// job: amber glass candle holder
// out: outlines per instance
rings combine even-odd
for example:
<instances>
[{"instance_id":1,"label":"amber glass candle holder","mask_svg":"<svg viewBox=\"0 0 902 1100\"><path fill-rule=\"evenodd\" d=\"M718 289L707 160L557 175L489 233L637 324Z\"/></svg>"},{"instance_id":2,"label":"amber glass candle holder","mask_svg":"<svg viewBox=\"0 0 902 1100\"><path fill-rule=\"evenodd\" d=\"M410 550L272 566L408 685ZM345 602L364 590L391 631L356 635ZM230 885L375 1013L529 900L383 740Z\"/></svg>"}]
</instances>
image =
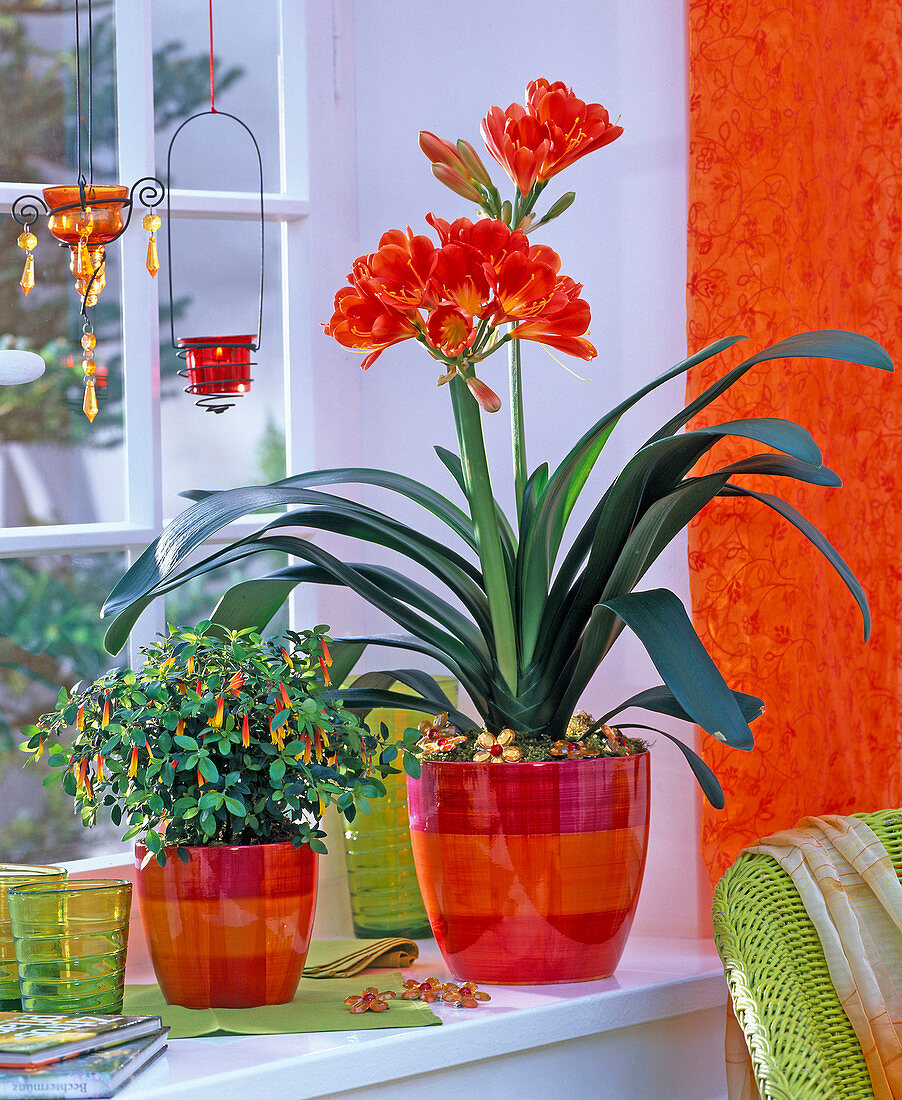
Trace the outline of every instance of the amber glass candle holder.
<instances>
[{"instance_id":1,"label":"amber glass candle holder","mask_svg":"<svg viewBox=\"0 0 902 1100\"><path fill-rule=\"evenodd\" d=\"M186 337L177 339L177 346L184 350L187 369L188 392L197 395L240 395L249 391L251 384L251 352L256 338L254 333L228 336L196 337Z\"/></svg>"},{"instance_id":2,"label":"amber glass candle holder","mask_svg":"<svg viewBox=\"0 0 902 1100\"><path fill-rule=\"evenodd\" d=\"M12 929L8 905L7 892L11 887L36 882L47 884L65 883L67 876L66 870L59 867L9 864L0 864L0 1011L21 1011L21 1003Z\"/></svg>"},{"instance_id":3,"label":"amber glass candle holder","mask_svg":"<svg viewBox=\"0 0 902 1100\"><path fill-rule=\"evenodd\" d=\"M90 214L85 225L86 212L82 210L80 189L78 185L60 185L43 189L44 200L49 209L48 227L52 235L58 240L69 245L78 244L81 238L86 236L89 245L105 244L114 239L123 231L125 224L124 214L128 204L129 192L127 187L119 185L85 187L85 195Z\"/></svg>"},{"instance_id":4,"label":"amber glass candle holder","mask_svg":"<svg viewBox=\"0 0 902 1100\"><path fill-rule=\"evenodd\" d=\"M9 889L8 898L23 1011L55 1014L120 1013L122 1008L132 889L131 882L109 879L86 879L63 882L34 882Z\"/></svg>"}]
</instances>

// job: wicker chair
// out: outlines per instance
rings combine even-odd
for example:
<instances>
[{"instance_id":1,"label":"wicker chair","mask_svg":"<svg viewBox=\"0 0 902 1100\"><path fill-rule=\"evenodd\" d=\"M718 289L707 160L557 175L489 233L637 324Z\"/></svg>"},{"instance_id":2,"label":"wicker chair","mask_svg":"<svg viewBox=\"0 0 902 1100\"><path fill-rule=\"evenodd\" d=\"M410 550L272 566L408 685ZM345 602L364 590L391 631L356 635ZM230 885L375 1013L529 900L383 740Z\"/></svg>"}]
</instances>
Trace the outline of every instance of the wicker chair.
<instances>
[{"instance_id":1,"label":"wicker chair","mask_svg":"<svg viewBox=\"0 0 902 1100\"><path fill-rule=\"evenodd\" d=\"M835 993L818 938L790 876L769 855L745 854L728 869L715 889L713 904L714 937L723 963L734 1008L749 1047L754 1073L763 1100L874 1100L862 1050ZM902 810L859 815L882 841L898 874L902 877Z\"/></svg>"}]
</instances>

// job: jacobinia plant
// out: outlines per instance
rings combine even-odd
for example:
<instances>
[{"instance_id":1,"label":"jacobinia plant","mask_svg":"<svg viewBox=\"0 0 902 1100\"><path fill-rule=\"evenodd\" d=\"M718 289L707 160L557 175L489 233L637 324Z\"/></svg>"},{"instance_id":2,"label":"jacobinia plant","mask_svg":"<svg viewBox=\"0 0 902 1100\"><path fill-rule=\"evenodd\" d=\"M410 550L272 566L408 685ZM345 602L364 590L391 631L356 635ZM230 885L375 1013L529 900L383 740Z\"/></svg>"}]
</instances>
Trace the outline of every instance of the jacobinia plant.
<instances>
[{"instance_id":1,"label":"jacobinia plant","mask_svg":"<svg viewBox=\"0 0 902 1100\"><path fill-rule=\"evenodd\" d=\"M421 133L420 143L440 181L478 207L477 219L425 216L437 237L394 229L384 234L375 252L357 258L325 331L345 347L364 352L366 369L391 345L415 339L439 366L439 383L449 395L460 453L436 447L437 456L463 496L465 508L416 479L376 469L346 468L306 472L266 486L186 494L198 502L175 520L120 580L103 611L115 617L106 637L111 653L120 649L139 613L152 599L209 570L267 550L283 550L304 562L235 586L222 597L213 618L224 625L262 628L296 583L343 584L393 619L404 633L351 637L336 657L346 671L366 645L413 651L442 664L459 680L478 710L491 744L510 748L513 730L523 759L548 759L562 740L585 688L625 626L638 636L664 682L614 704L581 734L589 736L631 707L691 722L736 748L752 748L751 722L762 710L762 700L730 689L709 657L678 597L668 589L638 589L648 569L674 537L715 497L742 496L774 509L812 541L845 581L869 626L865 593L826 537L780 497L743 486L744 475L767 474L822 486L839 486L807 430L785 419L751 418L683 431L692 419L758 363L804 357L834 359L893 370L882 346L854 332L822 331L795 335L759 352L734 367L641 444L574 534L567 523L604 446L623 416L646 395L744 338L727 336L674 366L602 415L556 466L527 464L520 363L521 344L530 341L589 361L597 352L586 337L591 310L554 251L529 236L568 209L575 196L565 192L541 215L536 207L550 180L578 158L615 140L622 132L601 105L581 102L565 85L540 79L528 85L525 104L490 108L481 125L486 147L516 186L512 198L504 200L472 144ZM516 516L508 518L495 501L481 421L503 404L484 378L488 358L507 347ZM360 679L345 696L348 707L396 706L449 715L460 730L473 726L422 673L398 669ZM297 526L327 530L390 550L429 571L456 603L390 567L344 561L284 529ZM446 526L446 539L436 539L386 514L319 488L343 483L379 486L416 503ZM295 507L189 567L184 561L205 540L238 516L286 505ZM693 473L698 462L727 435L749 439L767 450L705 473ZM711 803L723 805L723 793L713 773L689 747L677 741ZM389 690L395 679L414 689L414 697Z\"/></svg>"}]
</instances>

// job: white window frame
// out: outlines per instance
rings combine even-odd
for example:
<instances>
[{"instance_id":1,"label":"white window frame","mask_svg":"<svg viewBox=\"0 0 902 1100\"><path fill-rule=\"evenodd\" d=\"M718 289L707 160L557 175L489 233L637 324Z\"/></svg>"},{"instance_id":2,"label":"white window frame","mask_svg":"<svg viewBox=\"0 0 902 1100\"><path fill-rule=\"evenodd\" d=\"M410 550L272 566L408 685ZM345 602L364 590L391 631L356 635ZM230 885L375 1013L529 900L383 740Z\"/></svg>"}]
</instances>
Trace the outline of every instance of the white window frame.
<instances>
[{"instance_id":1,"label":"white window frame","mask_svg":"<svg viewBox=\"0 0 902 1100\"><path fill-rule=\"evenodd\" d=\"M309 223L308 87L317 100L312 109L329 115L338 96L336 78L336 27L349 16L348 0L306 5L295 0L277 0L280 24L279 112L280 152L279 190L264 193L265 219L280 225L286 457L289 470L307 469L314 463L310 365L312 324L309 287L312 264ZM133 226L120 239L123 399L126 507L124 521L0 528L0 557L26 558L41 554L125 551L130 564L163 528L159 332L159 280L149 281L144 270L145 237ZM152 0L115 0L119 179L132 180L161 173L165 167L155 164L152 53ZM170 196L171 217L252 220L258 217L259 197L256 193L175 189ZM163 600L156 600L132 631L128 660L137 661L137 649L164 627ZM232 523L216 541L226 542L257 529L257 519ZM0 184L0 207L8 209L21 192L22 184ZM235 1L228 18L244 18L243 5Z\"/></svg>"}]
</instances>

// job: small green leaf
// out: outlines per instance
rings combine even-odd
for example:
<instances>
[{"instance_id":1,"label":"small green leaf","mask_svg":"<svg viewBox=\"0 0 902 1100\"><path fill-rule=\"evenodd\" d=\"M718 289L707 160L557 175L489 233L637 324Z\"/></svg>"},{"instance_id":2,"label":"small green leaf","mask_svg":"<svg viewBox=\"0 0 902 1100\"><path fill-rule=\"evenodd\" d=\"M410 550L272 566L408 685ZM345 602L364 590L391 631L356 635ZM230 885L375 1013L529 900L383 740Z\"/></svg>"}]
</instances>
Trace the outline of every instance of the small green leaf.
<instances>
[{"instance_id":1,"label":"small green leaf","mask_svg":"<svg viewBox=\"0 0 902 1100\"><path fill-rule=\"evenodd\" d=\"M276 758L270 765L269 772L271 780L276 783L280 782L284 776L286 771L286 765L284 760L280 758Z\"/></svg>"}]
</instances>

